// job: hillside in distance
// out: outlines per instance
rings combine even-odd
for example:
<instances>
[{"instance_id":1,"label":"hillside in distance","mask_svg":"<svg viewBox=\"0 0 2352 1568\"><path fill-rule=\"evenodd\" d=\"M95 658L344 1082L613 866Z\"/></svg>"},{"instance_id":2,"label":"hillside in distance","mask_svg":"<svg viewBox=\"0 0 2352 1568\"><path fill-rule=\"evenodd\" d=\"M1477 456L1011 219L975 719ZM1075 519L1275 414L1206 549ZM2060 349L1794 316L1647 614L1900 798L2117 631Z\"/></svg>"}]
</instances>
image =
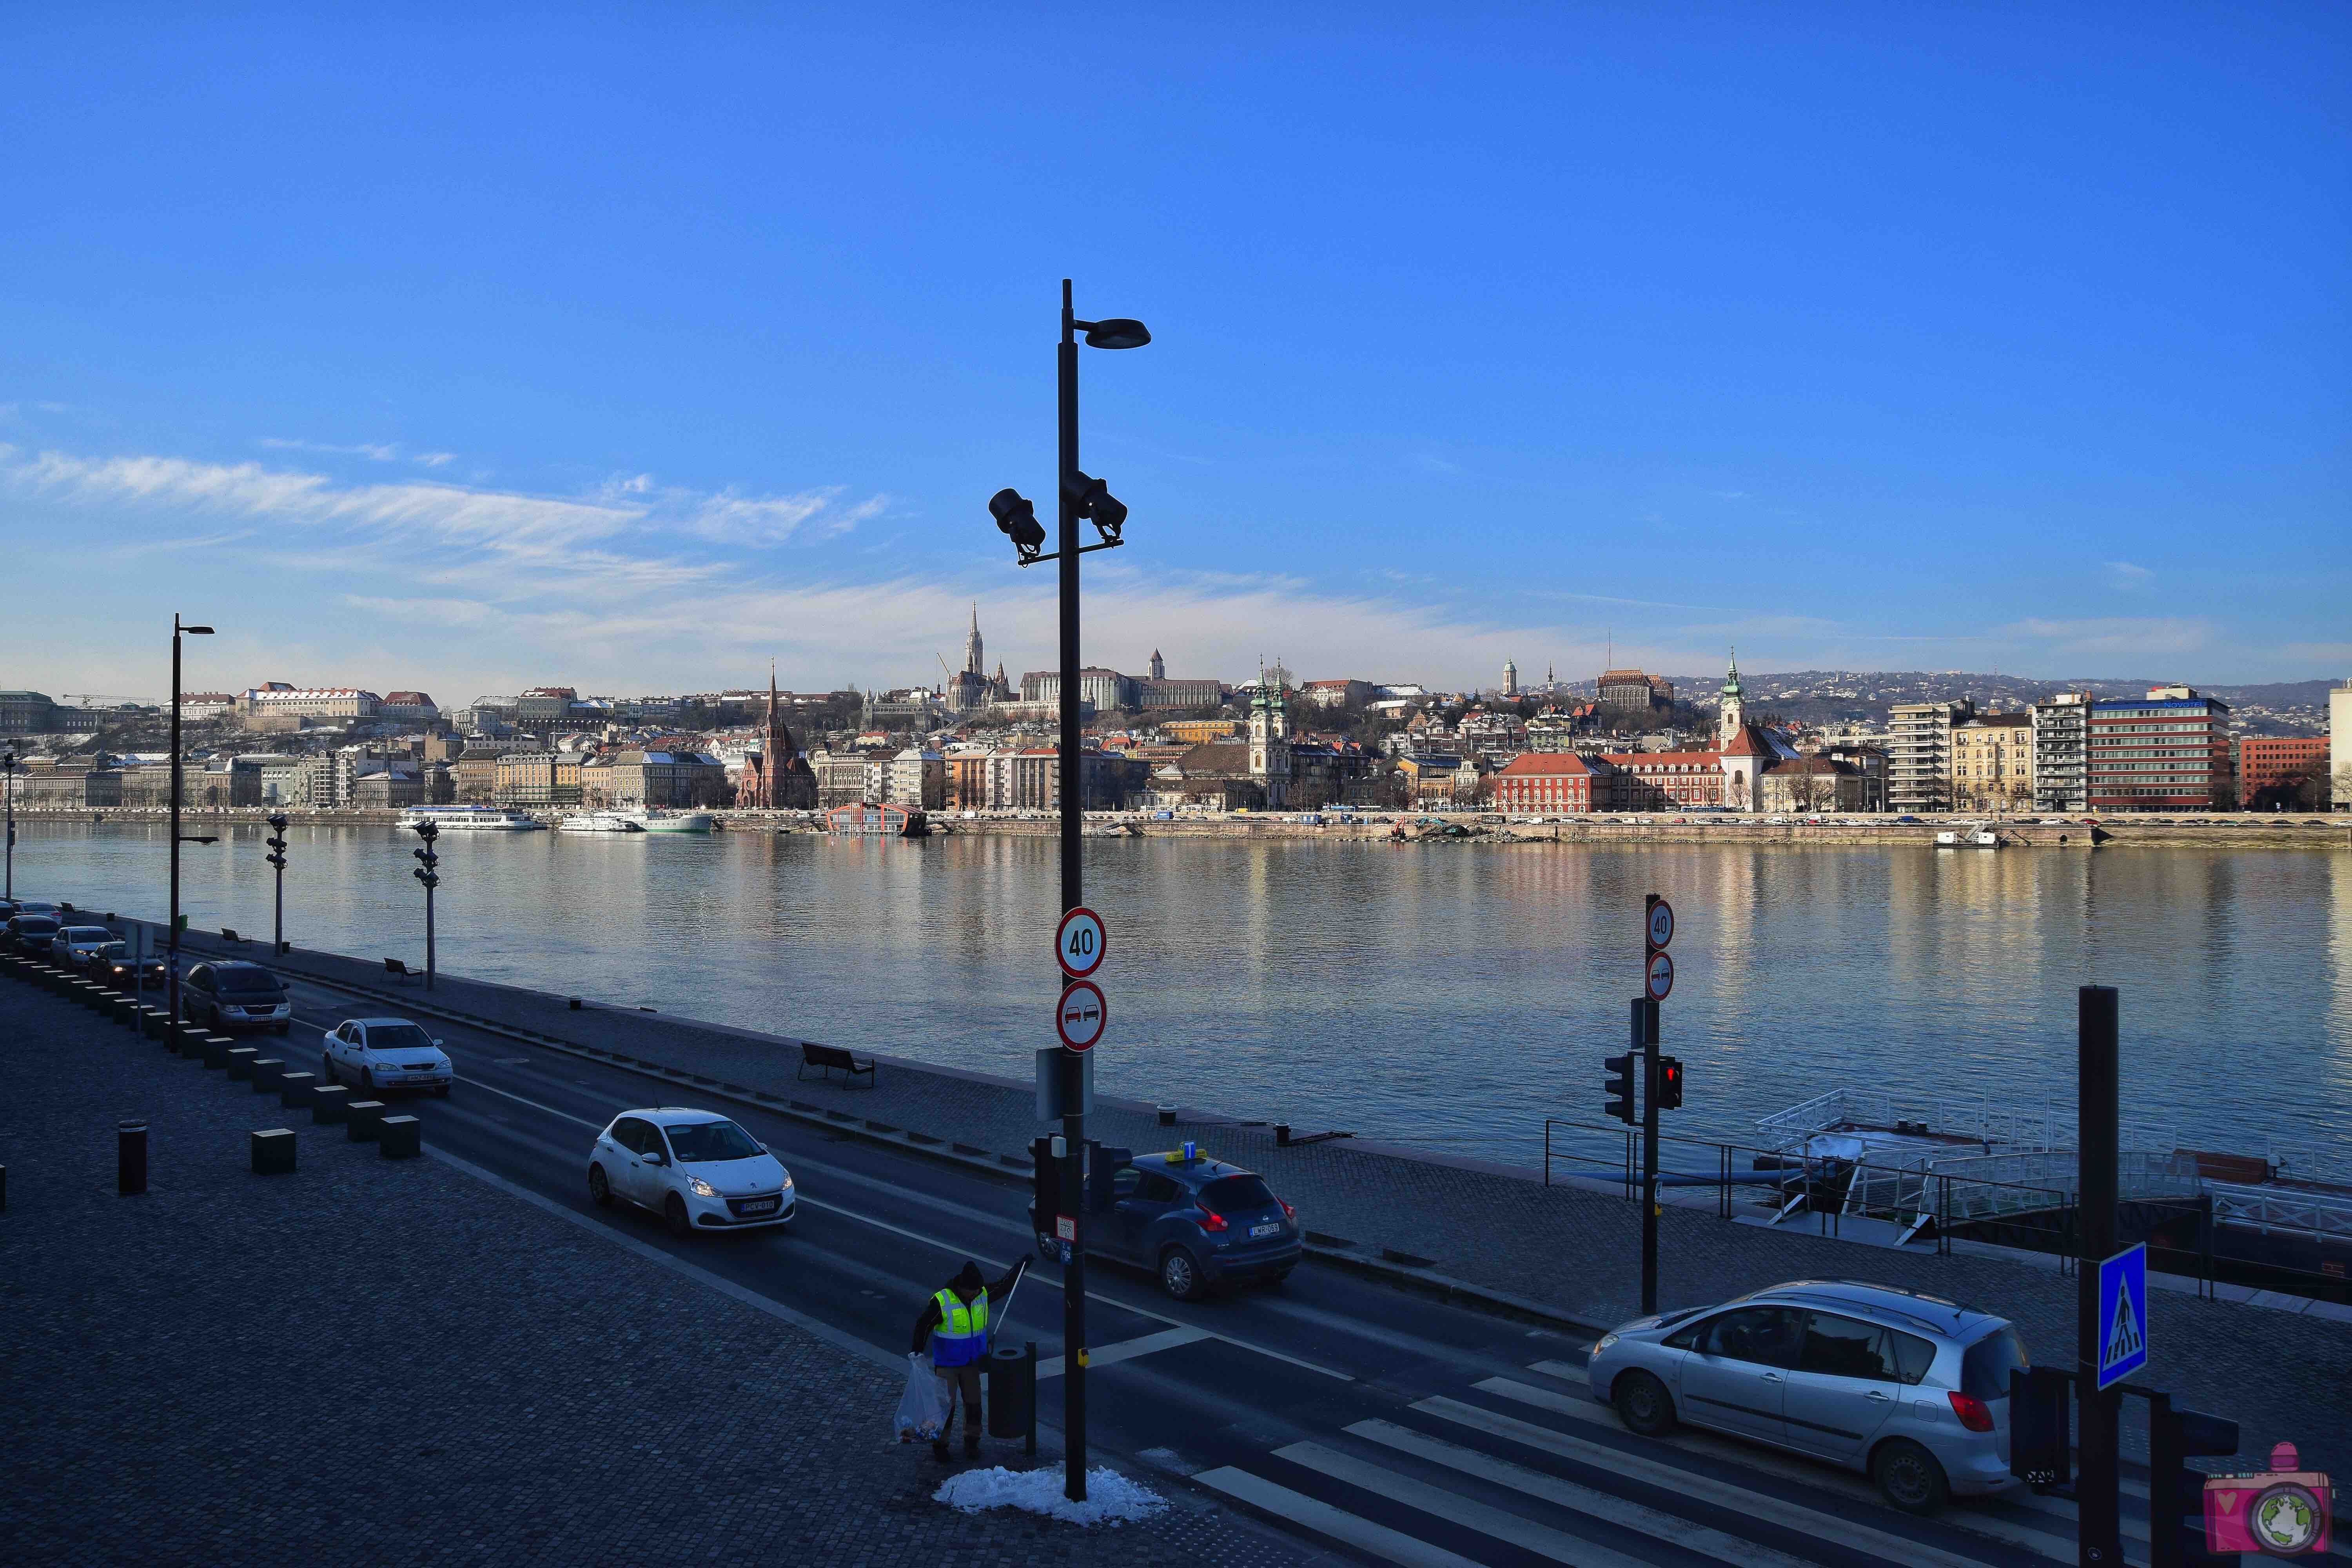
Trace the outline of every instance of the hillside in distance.
<instances>
[{"instance_id":1,"label":"hillside in distance","mask_svg":"<svg viewBox=\"0 0 2352 1568\"><path fill-rule=\"evenodd\" d=\"M1982 710L2017 710L2062 690L2088 690L2102 699L2136 697L2168 678L2036 678L2006 673L1960 671L1805 671L1741 674L1749 712L1811 724L1885 721L1893 703L1973 699ZM2329 683L2327 679L2244 685L2199 685L2194 689L2228 704L2245 729L2259 733L2315 733L2326 729ZM1722 675L1671 676L1677 696L1711 703L1721 684Z\"/></svg>"}]
</instances>

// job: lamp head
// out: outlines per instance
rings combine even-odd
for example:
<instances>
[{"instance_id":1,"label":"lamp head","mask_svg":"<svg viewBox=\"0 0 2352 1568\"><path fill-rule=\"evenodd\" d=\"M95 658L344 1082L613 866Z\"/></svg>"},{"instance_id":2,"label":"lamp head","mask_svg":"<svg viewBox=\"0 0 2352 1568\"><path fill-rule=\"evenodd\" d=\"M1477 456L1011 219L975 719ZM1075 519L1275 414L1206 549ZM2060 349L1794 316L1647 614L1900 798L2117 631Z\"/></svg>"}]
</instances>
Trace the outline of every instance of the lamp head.
<instances>
[{"instance_id":1,"label":"lamp head","mask_svg":"<svg viewBox=\"0 0 2352 1568\"><path fill-rule=\"evenodd\" d=\"M1114 318L1084 324L1086 341L1089 346L1106 349L1129 349L1146 345L1151 342L1150 331L1139 320Z\"/></svg>"},{"instance_id":2,"label":"lamp head","mask_svg":"<svg viewBox=\"0 0 2352 1568\"><path fill-rule=\"evenodd\" d=\"M1035 517L1034 504L1009 487L995 493L988 503L988 508L1001 531L1012 539L1024 560L1034 558L1041 552L1045 536L1044 528Z\"/></svg>"},{"instance_id":3,"label":"lamp head","mask_svg":"<svg viewBox=\"0 0 2352 1568\"><path fill-rule=\"evenodd\" d=\"M206 626L183 626L177 628L183 635L214 635L214 628Z\"/></svg>"}]
</instances>

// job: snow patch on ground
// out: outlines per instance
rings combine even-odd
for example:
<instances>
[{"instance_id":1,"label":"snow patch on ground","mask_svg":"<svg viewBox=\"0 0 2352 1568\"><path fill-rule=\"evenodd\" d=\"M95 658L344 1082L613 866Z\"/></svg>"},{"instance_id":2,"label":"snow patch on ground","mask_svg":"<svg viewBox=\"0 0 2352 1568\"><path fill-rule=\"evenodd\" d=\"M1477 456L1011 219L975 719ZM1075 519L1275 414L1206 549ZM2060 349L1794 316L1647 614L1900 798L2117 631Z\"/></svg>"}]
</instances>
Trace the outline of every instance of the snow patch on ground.
<instances>
[{"instance_id":1,"label":"snow patch on ground","mask_svg":"<svg viewBox=\"0 0 2352 1568\"><path fill-rule=\"evenodd\" d=\"M1154 1515L1170 1506L1158 1495L1105 1467L1089 1470L1087 1479L1087 1501L1075 1503L1064 1496L1064 1471L1059 1468L1016 1472L1001 1468L964 1471L948 1479L934 1495L934 1500L971 1514L999 1506L1015 1508L1082 1525L1107 1524L1114 1527Z\"/></svg>"}]
</instances>

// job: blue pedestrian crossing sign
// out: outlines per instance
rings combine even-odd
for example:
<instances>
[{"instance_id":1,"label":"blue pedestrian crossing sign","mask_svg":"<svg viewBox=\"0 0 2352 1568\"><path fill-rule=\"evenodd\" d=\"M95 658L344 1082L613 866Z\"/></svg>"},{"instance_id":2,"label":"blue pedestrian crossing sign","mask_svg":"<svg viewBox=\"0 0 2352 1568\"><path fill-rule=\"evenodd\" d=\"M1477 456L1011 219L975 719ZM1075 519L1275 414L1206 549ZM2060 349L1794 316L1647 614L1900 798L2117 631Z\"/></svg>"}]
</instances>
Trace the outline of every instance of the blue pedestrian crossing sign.
<instances>
[{"instance_id":1,"label":"blue pedestrian crossing sign","mask_svg":"<svg viewBox=\"0 0 2352 1568\"><path fill-rule=\"evenodd\" d=\"M2145 1367L2148 1358L2147 1293L2147 1249L2143 1244L2099 1262L2097 1277L2097 1388L2102 1391Z\"/></svg>"}]
</instances>

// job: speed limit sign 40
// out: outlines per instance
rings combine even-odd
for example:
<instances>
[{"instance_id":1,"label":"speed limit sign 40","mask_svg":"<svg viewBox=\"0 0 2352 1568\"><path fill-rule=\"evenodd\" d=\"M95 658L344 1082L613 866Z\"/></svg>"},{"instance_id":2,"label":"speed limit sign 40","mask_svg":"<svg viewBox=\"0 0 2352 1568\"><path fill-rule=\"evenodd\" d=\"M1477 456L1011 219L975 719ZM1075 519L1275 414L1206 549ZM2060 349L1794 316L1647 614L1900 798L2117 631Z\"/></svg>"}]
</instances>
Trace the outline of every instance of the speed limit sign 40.
<instances>
[{"instance_id":1,"label":"speed limit sign 40","mask_svg":"<svg viewBox=\"0 0 2352 1568\"><path fill-rule=\"evenodd\" d=\"M1106 934L1101 918L1089 909L1079 907L1067 911L1058 926L1055 943L1056 959L1064 973L1075 979L1089 976L1099 967L1105 952Z\"/></svg>"}]
</instances>

